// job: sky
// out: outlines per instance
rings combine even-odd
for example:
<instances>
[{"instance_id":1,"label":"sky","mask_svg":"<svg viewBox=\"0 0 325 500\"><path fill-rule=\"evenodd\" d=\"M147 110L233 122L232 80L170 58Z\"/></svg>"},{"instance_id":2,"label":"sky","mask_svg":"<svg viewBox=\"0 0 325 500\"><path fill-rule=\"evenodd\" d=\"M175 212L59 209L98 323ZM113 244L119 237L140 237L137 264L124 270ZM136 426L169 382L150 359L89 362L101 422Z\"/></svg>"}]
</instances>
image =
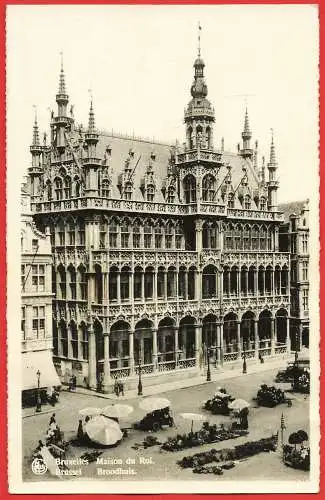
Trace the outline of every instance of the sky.
<instances>
[{"instance_id":1,"label":"sky","mask_svg":"<svg viewBox=\"0 0 325 500\"><path fill-rule=\"evenodd\" d=\"M190 88L194 75L193 64L197 55L198 35L198 21L201 25L201 53L206 65L205 72L209 98L215 109L214 143L217 149L223 136L226 150L235 152L243 129L245 107L247 103L253 139L259 141L260 156L265 155L268 161L271 127L275 138L280 186L278 197L280 202L317 197L318 189L318 12L316 7L308 5L199 6L9 6L7 12L7 114L8 167L16 180L24 175L31 161L29 148L36 105L40 130L49 132L50 109L56 110L55 96L58 86L61 51L63 55L67 89L77 122L87 124L91 89L98 128L133 135L152 138L174 144L176 139L182 144L186 135L183 122L184 108L190 100Z\"/></svg>"}]
</instances>

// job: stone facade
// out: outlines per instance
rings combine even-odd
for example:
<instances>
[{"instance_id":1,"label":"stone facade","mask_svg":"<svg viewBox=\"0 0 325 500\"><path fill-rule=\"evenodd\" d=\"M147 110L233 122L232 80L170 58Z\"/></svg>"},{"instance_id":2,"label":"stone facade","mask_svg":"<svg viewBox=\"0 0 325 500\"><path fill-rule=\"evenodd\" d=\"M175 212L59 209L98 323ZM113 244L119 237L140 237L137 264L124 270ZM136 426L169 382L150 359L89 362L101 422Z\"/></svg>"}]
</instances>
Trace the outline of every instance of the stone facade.
<instances>
[{"instance_id":1,"label":"stone facade","mask_svg":"<svg viewBox=\"0 0 325 500\"><path fill-rule=\"evenodd\" d=\"M97 132L92 102L88 127L84 129L67 110L69 98L66 90L64 72L61 68L56 116L52 112L50 145L40 144L36 122L31 150L32 162L28 175L34 218L39 228L50 230L53 261L53 289L55 296L53 315L54 356L63 380L75 373L79 383L107 391L115 378L134 380L141 364L142 371L152 382L167 372L175 376L199 370L209 357L215 366L240 360L244 357L258 360L259 356L283 355L290 349L289 328L290 291L289 281L290 253L279 250L279 228L284 219L277 205L277 193L275 144L272 137L269 162L259 158L258 143L251 147L251 133L246 109L241 144L235 154L213 145L214 111L207 97L203 60L199 56L194 63L194 79L191 89L191 99L185 111L185 144L180 147Z\"/></svg>"}]
</instances>

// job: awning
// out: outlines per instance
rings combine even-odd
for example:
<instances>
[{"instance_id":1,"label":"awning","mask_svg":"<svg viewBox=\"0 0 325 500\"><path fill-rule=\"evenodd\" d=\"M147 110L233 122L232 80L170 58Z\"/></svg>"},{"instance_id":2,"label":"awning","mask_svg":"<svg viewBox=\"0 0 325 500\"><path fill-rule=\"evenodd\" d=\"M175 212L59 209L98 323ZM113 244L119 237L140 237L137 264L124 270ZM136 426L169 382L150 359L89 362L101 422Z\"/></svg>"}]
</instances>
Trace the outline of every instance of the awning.
<instances>
[{"instance_id":1,"label":"awning","mask_svg":"<svg viewBox=\"0 0 325 500\"><path fill-rule=\"evenodd\" d=\"M62 385L54 366L52 358L52 352L48 350L44 350L42 351L35 351L23 352L22 355L23 370L22 375L22 390L36 389L38 386L38 382L37 371L40 370L40 387L42 388Z\"/></svg>"}]
</instances>

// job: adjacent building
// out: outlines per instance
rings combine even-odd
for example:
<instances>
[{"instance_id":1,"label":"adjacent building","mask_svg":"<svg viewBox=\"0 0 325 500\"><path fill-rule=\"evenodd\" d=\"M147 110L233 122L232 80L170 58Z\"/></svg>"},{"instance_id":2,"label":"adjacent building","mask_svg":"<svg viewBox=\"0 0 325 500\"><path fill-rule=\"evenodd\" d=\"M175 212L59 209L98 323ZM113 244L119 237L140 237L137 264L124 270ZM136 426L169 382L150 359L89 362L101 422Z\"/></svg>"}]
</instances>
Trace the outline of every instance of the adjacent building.
<instances>
[{"instance_id":1,"label":"adjacent building","mask_svg":"<svg viewBox=\"0 0 325 500\"><path fill-rule=\"evenodd\" d=\"M309 200L300 201L283 204L279 207L284 214L284 223L280 228L280 244L282 249L289 249L291 257L290 276L290 293L291 297L290 314L290 332L292 349L300 351L302 346L309 347L309 251Z\"/></svg>"},{"instance_id":2,"label":"adjacent building","mask_svg":"<svg viewBox=\"0 0 325 500\"><path fill-rule=\"evenodd\" d=\"M257 140L253 145L247 108L245 113L241 141L236 152L225 152L222 138L217 148L213 135L215 112L209 100L204 74L205 63L199 54L194 64L194 79L190 89L191 97L184 114L185 142L182 147L104 133L96 130L94 107L90 105L88 126L84 128L76 123L72 110L68 111L69 96L66 87L63 66L60 73L56 113L52 112L50 143L46 138L40 143L37 123L35 123L31 149L32 165L28 170L28 185L34 219L39 229L50 233L52 258L53 304L53 350L55 365L63 381L74 373L79 384L108 391L114 378L123 378L128 385L135 383L140 366L147 383L157 383L167 377L188 377L198 372L209 358L216 368L224 364L286 354L291 348L289 323L290 303L290 253L279 249L279 229L284 219L277 203L277 164L274 140L272 136L268 161L260 157Z\"/></svg>"},{"instance_id":3,"label":"adjacent building","mask_svg":"<svg viewBox=\"0 0 325 500\"><path fill-rule=\"evenodd\" d=\"M53 364L52 309L52 259L50 237L49 231L45 235L36 228L30 208L30 196L24 184L21 193L22 214L21 223L21 343L23 370L22 384L23 396L27 398L34 393L38 386L38 378L41 388L51 387L60 385L60 381Z\"/></svg>"}]
</instances>

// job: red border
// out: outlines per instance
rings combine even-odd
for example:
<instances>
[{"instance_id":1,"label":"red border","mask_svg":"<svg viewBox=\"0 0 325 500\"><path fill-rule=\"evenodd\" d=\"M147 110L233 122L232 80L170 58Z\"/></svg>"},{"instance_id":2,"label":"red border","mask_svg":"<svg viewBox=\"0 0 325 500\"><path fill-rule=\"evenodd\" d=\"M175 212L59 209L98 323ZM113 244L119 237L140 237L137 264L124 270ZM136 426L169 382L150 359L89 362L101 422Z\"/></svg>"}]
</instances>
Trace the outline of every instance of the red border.
<instances>
[{"instance_id":1,"label":"red border","mask_svg":"<svg viewBox=\"0 0 325 500\"><path fill-rule=\"evenodd\" d=\"M325 11L324 2L320 0L289 0L285 1L277 0L253 0L239 1L205 0L201 1L193 0L139 0L122 0L114 2L99 0L91 2L90 0L54 0L50 2L43 0L32 0L28 2L21 0L0 0L0 87L2 91L2 97L0 101L0 117L3 131L6 129L6 115L5 94L6 90L5 69L5 39L6 27L5 22L6 6L28 4L34 5L49 4L173 4L311 4L319 5L320 32L320 80L319 89L324 79L323 49L325 38ZM0 429L0 499L13 498L31 499L35 496L40 499L46 498L59 499L66 495L13 495L8 492L7 455L7 387L6 365L7 359L6 354L6 322L3 320L0 330ZM2 160L0 164L0 198L1 202L0 215L0 233L2 237L0 241L0 317L6 318L6 240L5 236L6 222L6 164L4 160L6 149L6 141L5 134L1 133L0 138L0 156ZM323 259L325 240L325 224L322 216L325 209L325 201L320 197L320 294L320 306L324 305L324 296L322 284L322 277L325 281ZM320 493L325 493L323 473L324 469L323 461L325 441L322 435L320 444L321 460ZM325 96L320 92L320 138L322 134L325 109ZM322 387L324 380L324 374L322 369L320 382L321 396L321 431L324 427ZM112 500L123 500L134 498L135 495L105 495ZM165 495L159 495L160 500L169 500L174 497L185 499L191 495ZM325 157L325 139L320 144L320 166ZM275 495L264 494L262 495L254 495L255 499L271 500ZM324 358L322 353L325 348L325 333L320 342L321 364ZM68 495L69 500L85 496L91 499L93 494L83 495L82 494ZM302 500L315 498L316 494L302 494L298 498ZM320 195L325 188L325 179L321 174L320 179ZM320 307L320 324L322 325L325 320L325 311ZM242 495L222 495L233 500L241 500ZM293 497L293 494L276 494L277 498ZM205 500L207 495L196 495L196 500ZM136 495L138 497L153 497L157 495ZM320 175L323 169L320 167Z\"/></svg>"}]
</instances>

